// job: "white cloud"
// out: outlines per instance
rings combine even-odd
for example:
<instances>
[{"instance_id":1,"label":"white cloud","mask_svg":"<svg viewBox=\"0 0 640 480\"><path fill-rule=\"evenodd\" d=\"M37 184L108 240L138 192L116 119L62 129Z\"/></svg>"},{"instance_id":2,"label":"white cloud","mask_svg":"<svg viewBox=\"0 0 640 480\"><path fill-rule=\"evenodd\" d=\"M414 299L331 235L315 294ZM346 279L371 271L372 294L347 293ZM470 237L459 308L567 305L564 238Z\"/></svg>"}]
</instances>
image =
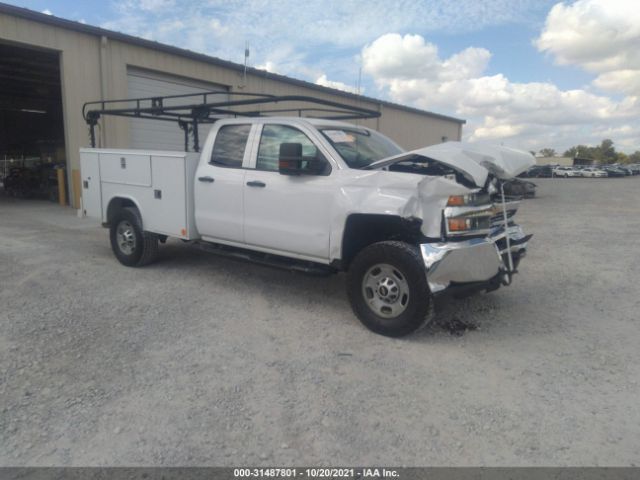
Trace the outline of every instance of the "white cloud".
<instances>
[{"instance_id":1,"label":"white cloud","mask_svg":"<svg viewBox=\"0 0 640 480\"><path fill-rule=\"evenodd\" d=\"M307 66L306 56L302 53L296 51L292 44L282 44L269 51L265 51L262 45L249 45L250 50L249 65L251 65L251 59L256 58L263 60L255 67L271 73L275 73L283 75L288 75L295 71L298 75L302 74L307 77L314 78L319 74L318 70Z\"/></svg>"},{"instance_id":2,"label":"white cloud","mask_svg":"<svg viewBox=\"0 0 640 480\"><path fill-rule=\"evenodd\" d=\"M482 125L475 129L472 139L488 139L492 140L497 139L503 139L513 137L520 134L524 131L525 127L524 125L516 125L506 124L497 120L493 117L487 117Z\"/></svg>"},{"instance_id":3,"label":"white cloud","mask_svg":"<svg viewBox=\"0 0 640 480\"><path fill-rule=\"evenodd\" d=\"M573 64L580 65L591 71L598 72L626 66L640 67L640 53L637 48L640 41L640 10L636 1L624 0L581 0L569 5L560 2L552 8L547 17L544 29L535 43L538 48L553 55L559 64Z\"/></svg>"},{"instance_id":4,"label":"white cloud","mask_svg":"<svg viewBox=\"0 0 640 480\"><path fill-rule=\"evenodd\" d=\"M230 33L230 31L228 27L222 24L220 20L216 18L211 18L208 23L209 28L211 29L215 36L219 36L226 35Z\"/></svg>"},{"instance_id":5,"label":"white cloud","mask_svg":"<svg viewBox=\"0 0 640 480\"><path fill-rule=\"evenodd\" d=\"M630 95L635 95L640 94L640 69L636 70L628 69L622 69L601 74L594 80L594 84L598 87L604 90L621 92Z\"/></svg>"},{"instance_id":6,"label":"white cloud","mask_svg":"<svg viewBox=\"0 0 640 480\"><path fill-rule=\"evenodd\" d=\"M516 22L526 23L535 12L540 12L548 0L488 0L481 2L474 0L425 0L418 2L411 0L400 0L390 3L386 0L349 1L345 2L310 0L301 5L300 0L205 0L198 2L177 2L173 0L116 0L112 7L117 16L104 23L103 27L175 45L242 63L245 41L252 45L251 64L264 66L271 62L282 73L315 79L324 72L348 78L357 78L357 64L343 57L345 49L358 49L387 31L469 32L490 26ZM284 44L292 45L295 51L321 51L326 53L314 61L316 76L283 67L296 65L293 61L275 61L270 54ZM182 28L167 28L178 19L184 24Z\"/></svg>"},{"instance_id":7,"label":"white cloud","mask_svg":"<svg viewBox=\"0 0 640 480\"><path fill-rule=\"evenodd\" d=\"M181 30L185 27L184 22L178 19L170 21L161 23L157 26L157 30L161 35L165 35L169 33Z\"/></svg>"},{"instance_id":8,"label":"white cloud","mask_svg":"<svg viewBox=\"0 0 640 480\"><path fill-rule=\"evenodd\" d=\"M264 70L270 73L279 73L277 65L273 62L272 61L268 61L263 64L258 65L254 68L256 68L260 70Z\"/></svg>"},{"instance_id":9,"label":"white cloud","mask_svg":"<svg viewBox=\"0 0 640 480\"><path fill-rule=\"evenodd\" d=\"M139 0L139 8L143 10L150 11L155 11L172 7L175 5L175 0Z\"/></svg>"},{"instance_id":10,"label":"white cloud","mask_svg":"<svg viewBox=\"0 0 640 480\"><path fill-rule=\"evenodd\" d=\"M356 93L363 94L364 90L361 88L359 92L355 86L351 86L339 81L332 81L328 79L326 74L323 74L314 82L318 85L352 93Z\"/></svg>"},{"instance_id":11,"label":"white cloud","mask_svg":"<svg viewBox=\"0 0 640 480\"><path fill-rule=\"evenodd\" d=\"M47 9L43 9L41 13L48 15L53 15L51 11L52 10Z\"/></svg>"},{"instance_id":12,"label":"white cloud","mask_svg":"<svg viewBox=\"0 0 640 480\"><path fill-rule=\"evenodd\" d=\"M480 2L473 0L425 0L418 2L411 0L400 0L390 3L386 0L351 1L344 2L306 1L303 5L297 0L228 0L224 2L212 0L200 3L197 9L201 14L215 14L222 18L224 23L233 26L236 34L243 36L253 36L266 42L284 38L308 45L325 43L334 45L358 47L376 37L381 32L411 30L453 32L478 30L488 26L520 21L526 22L530 13L541 9L540 0L487 0Z\"/></svg>"},{"instance_id":13,"label":"white cloud","mask_svg":"<svg viewBox=\"0 0 640 480\"><path fill-rule=\"evenodd\" d=\"M436 46L418 35L384 34L362 49L363 70L372 76L379 88L395 101L431 110L449 112L469 120L465 130L468 139L474 141L506 141L522 148L538 148L549 145L558 148L565 148L583 139L585 127L600 126L604 129L621 122L634 121L640 113L640 99L630 97L619 101L582 89L562 90L550 82L513 82L502 74L489 75L485 73L492 54L487 49L470 47L445 59L440 57Z\"/></svg>"},{"instance_id":14,"label":"white cloud","mask_svg":"<svg viewBox=\"0 0 640 480\"><path fill-rule=\"evenodd\" d=\"M450 34L475 31L498 25L531 25L531 20L547 13L550 0L448 0L399 0L392 4L385 0L329 2L309 0L302 9L298 0L204 0L200 2L176 2L172 0L116 0L114 8L117 16L101 26L242 63L246 41L250 42L251 54L248 63L268 71L305 79L330 87L353 90L361 64L366 84L370 77L380 90L376 95L421 108L457 115L469 121L463 131L473 140L511 141L524 148L553 147L559 150L577 143L598 143L601 139L593 136L609 129L628 145L640 146L622 127L628 125L639 130L640 93L640 49L633 47L640 44L640 11L631 0L580 0L571 4L558 3L548 13L544 27L534 45L561 65L577 65L595 76L592 86L563 91L551 82L515 82L501 73L487 72L492 53L484 48L468 47L452 55L441 56L436 45L425 40L424 34L436 32ZM601 91L621 93L628 96L615 101ZM356 48L361 54L357 61L352 55ZM416 35L389 32L421 32Z\"/></svg>"},{"instance_id":15,"label":"white cloud","mask_svg":"<svg viewBox=\"0 0 640 480\"><path fill-rule=\"evenodd\" d=\"M556 62L561 65L576 65L590 72L599 74L594 84L603 89L631 94L640 94L640 5L634 0L580 0L567 6L563 3L556 4L548 14L544 28L535 44L539 50L553 56Z\"/></svg>"},{"instance_id":16,"label":"white cloud","mask_svg":"<svg viewBox=\"0 0 640 480\"><path fill-rule=\"evenodd\" d=\"M419 78L431 80L454 80L458 78L467 78L478 75L485 70L491 56L488 50L481 48L468 48L444 61L439 60L437 45L426 42L422 36L409 34L402 36L396 33L389 33L381 36L369 45L363 47L362 58L365 70L376 78L412 79Z\"/></svg>"},{"instance_id":17,"label":"white cloud","mask_svg":"<svg viewBox=\"0 0 640 480\"><path fill-rule=\"evenodd\" d=\"M362 52L362 57L366 72L377 78L384 79L388 78L409 79L420 77L427 78L432 77L439 62L437 49L435 45L425 42L423 37L416 35L385 34L378 38L370 45L365 46Z\"/></svg>"}]
</instances>

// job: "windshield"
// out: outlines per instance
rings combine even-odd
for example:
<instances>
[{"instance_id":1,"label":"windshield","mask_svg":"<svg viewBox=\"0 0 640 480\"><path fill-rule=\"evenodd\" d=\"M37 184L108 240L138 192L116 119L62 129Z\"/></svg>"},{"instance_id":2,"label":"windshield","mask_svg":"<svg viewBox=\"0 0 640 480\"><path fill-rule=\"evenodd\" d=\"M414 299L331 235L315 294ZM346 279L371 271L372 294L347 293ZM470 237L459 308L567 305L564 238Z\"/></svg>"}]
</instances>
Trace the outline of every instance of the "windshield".
<instances>
[{"instance_id":1,"label":"windshield","mask_svg":"<svg viewBox=\"0 0 640 480\"><path fill-rule=\"evenodd\" d=\"M374 162L404 152L401 148L386 137L374 131L363 129L357 129L329 127L319 129L322 133L342 157L350 168L359 169L366 167Z\"/></svg>"}]
</instances>

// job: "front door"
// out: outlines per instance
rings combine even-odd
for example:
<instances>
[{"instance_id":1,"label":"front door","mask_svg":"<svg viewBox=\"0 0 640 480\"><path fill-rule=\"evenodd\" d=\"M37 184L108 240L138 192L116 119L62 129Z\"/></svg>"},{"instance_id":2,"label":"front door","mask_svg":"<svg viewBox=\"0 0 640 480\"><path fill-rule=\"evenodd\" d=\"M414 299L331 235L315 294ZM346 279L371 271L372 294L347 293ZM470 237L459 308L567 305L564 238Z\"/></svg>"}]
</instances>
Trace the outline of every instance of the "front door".
<instances>
[{"instance_id":1,"label":"front door","mask_svg":"<svg viewBox=\"0 0 640 480\"><path fill-rule=\"evenodd\" d=\"M287 125L264 124L256 154L255 168L246 170L244 193L245 220L244 224L245 244L324 262L328 261L329 253L330 215L334 198L331 177L331 169L329 163L313 141L299 129ZM319 175L303 175L297 176L281 175L278 171L279 150L282 143L302 143L304 157L326 162L324 170Z\"/></svg>"}]
</instances>

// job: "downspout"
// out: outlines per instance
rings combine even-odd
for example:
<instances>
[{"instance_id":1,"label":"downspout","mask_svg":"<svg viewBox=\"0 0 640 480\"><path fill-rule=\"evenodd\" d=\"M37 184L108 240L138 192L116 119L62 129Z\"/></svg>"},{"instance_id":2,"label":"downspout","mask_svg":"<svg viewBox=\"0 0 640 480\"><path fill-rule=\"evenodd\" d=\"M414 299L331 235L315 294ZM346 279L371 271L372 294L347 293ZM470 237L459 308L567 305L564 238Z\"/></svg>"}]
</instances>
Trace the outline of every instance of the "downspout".
<instances>
[{"instance_id":1,"label":"downspout","mask_svg":"<svg viewBox=\"0 0 640 480\"><path fill-rule=\"evenodd\" d=\"M100 90L101 100L107 100L107 54L108 40L106 36L101 36L100 43L99 59L100 63ZM99 146L102 147L107 145L107 136L106 119L102 121Z\"/></svg>"}]
</instances>

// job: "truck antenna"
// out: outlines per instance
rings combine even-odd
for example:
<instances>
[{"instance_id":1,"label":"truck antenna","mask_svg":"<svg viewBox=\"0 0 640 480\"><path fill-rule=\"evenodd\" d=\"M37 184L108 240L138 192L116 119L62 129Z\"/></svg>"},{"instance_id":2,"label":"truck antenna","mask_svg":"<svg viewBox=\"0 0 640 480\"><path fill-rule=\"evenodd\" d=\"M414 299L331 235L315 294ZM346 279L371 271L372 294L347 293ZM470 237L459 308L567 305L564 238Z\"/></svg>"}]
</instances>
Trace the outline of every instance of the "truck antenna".
<instances>
[{"instance_id":1,"label":"truck antenna","mask_svg":"<svg viewBox=\"0 0 640 480\"><path fill-rule=\"evenodd\" d=\"M246 80L247 62L250 55L249 42L247 41L245 42L244 59L243 80L242 84L240 88L244 88L246 85Z\"/></svg>"}]
</instances>

